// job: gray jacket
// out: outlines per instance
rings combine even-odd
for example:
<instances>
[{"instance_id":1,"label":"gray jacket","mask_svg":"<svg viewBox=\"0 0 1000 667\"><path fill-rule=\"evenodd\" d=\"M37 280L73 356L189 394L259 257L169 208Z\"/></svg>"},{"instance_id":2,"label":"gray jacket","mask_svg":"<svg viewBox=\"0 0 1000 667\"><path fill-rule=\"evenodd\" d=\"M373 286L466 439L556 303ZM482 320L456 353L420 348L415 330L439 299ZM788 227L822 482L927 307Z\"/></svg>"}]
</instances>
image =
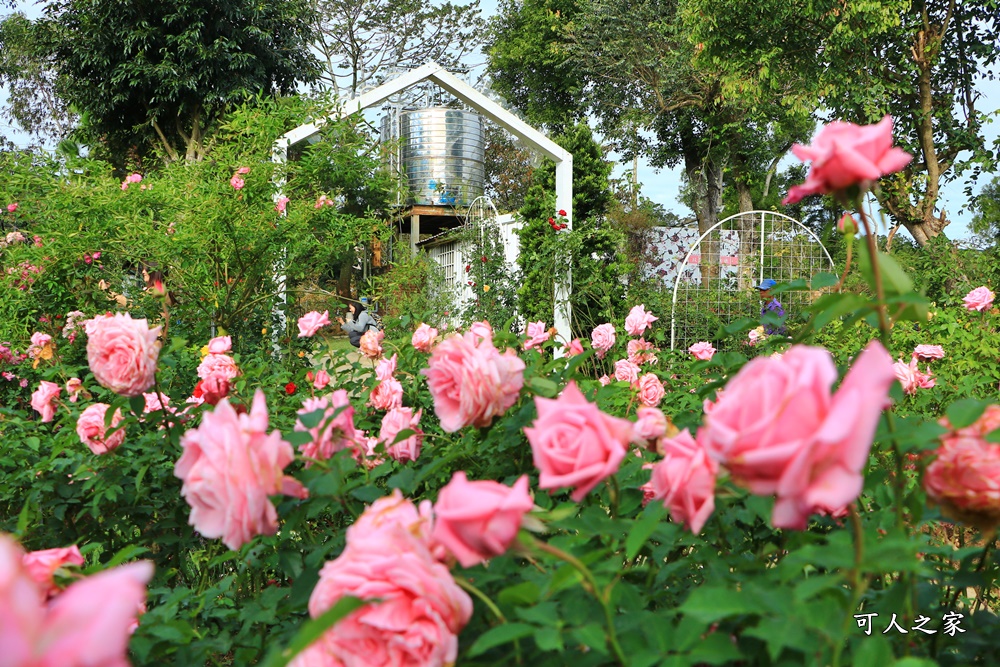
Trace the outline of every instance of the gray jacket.
<instances>
[{"instance_id":1,"label":"gray jacket","mask_svg":"<svg viewBox=\"0 0 1000 667\"><path fill-rule=\"evenodd\" d=\"M342 325L342 329L350 333L356 333L361 334L365 332L370 324L372 328L377 328L377 325L375 321L369 314L367 310L365 310L353 321L345 321Z\"/></svg>"}]
</instances>

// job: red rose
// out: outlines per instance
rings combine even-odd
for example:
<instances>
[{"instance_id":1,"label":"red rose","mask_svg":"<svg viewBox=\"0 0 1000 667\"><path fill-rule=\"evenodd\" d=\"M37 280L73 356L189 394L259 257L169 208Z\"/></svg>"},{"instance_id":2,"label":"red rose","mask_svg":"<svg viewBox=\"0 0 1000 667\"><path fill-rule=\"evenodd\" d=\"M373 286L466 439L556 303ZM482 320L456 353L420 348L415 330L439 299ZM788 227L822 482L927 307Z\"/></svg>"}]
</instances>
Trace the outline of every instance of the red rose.
<instances>
[{"instance_id":1,"label":"red rose","mask_svg":"<svg viewBox=\"0 0 1000 667\"><path fill-rule=\"evenodd\" d=\"M558 212L559 215L563 217L565 217L567 216L567 212L564 210L560 209Z\"/></svg>"},{"instance_id":2,"label":"red rose","mask_svg":"<svg viewBox=\"0 0 1000 667\"><path fill-rule=\"evenodd\" d=\"M296 385L292 382L285 385L285 390L288 395L294 395L297 389Z\"/></svg>"}]
</instances>

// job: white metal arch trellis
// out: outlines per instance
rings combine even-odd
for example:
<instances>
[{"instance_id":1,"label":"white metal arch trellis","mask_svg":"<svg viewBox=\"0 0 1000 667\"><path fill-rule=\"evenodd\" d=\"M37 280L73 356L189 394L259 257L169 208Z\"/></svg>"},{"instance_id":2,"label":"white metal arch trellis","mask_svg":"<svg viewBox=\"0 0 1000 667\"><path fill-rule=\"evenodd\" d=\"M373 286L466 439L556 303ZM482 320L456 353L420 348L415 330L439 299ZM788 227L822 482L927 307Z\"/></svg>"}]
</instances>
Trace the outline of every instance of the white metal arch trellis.
<instances>
[{"instance_id":1,"label":"white metal arch trellis","mask_svg":"<svg viewBox=\"0 0 1000 667\"><path fill-rule=\"evenodd\" d=\"M743 317L756 316L759 311L755 286L767 277L781 283L800 278L810 279L817 271L833 269L833 260L817 235L802 223L789 216L771 211L756 210L727 217L702 234L690 246L674 278L671 313L671 349L685 348L692 343L712 337L719 326ZM785 292L781 298L787 314L809 304L815 295L805 292Z\"/></svg>"}]
</instances>

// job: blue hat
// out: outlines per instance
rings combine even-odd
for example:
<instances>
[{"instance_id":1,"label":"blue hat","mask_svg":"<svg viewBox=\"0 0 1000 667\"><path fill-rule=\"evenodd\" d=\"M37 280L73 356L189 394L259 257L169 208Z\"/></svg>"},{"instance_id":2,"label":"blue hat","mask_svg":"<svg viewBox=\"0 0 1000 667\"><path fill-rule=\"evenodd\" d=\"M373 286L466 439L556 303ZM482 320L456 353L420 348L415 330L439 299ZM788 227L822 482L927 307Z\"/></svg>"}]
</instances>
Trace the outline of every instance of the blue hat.
<instances>
[{"instance_id":1,"label":"blue hat","mask_svg":"<svg viewBox=\"0 0 1000 667\"><path fill-rule=\"evenodd\" d=\"M358 300L362 303L366 305L370 302L369 301L368 297L364 296L363 296Z\"/></svg>"},{"instance_id":2,"label":"blue hat","mask_svg":"<svg viewBox=\"0 0 1000 667\"><path fill-rule=\"evenodd\" d=\"M774 280L769 278L761 281L761 282L757 287L757 289L762 290L768 290L774 287L778 283Z\"/></svg>"}]
</instances>

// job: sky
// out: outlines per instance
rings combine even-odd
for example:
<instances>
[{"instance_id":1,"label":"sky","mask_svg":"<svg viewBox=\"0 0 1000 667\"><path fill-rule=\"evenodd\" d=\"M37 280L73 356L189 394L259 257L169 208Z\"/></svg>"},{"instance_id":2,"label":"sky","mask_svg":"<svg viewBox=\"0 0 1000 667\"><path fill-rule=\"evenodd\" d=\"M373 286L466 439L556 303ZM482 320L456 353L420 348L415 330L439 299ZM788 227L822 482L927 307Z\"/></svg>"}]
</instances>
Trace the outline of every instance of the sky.
<instances>
[{"instance_id":1,"label":"sky","mask_svg":"<svg viewBox=\"0 0 1000 667\"><path fill-rule=\"evenodd\" d=\"M640 159L638 169L638 177L642 195L682 217L690 217L692 212L678 201L681 185L681 169L653 169L646 160ZM966 207L967 199L964 193L965 181L961 179L943 186L938 207L946 210L952 223L945 232L950 239L967 238L970 234L968 226L972 216ZM1000 111L1000 80L984 81L978 83L977 88L982 95L977 104L979 109L989 112ZM32 18L39 16L41 12L40 6L33 0L21 0L15 8ZM9 121L0 118L0 130L18 144L28 144L27 138L12 131ZM986 126L985 133L988 143L992 144L1000 139L1000 123L994 121ZM488 17L497 12L497 0L481 0L480 5L484 15ZM485 65L485 57L479 54L471 58L474 80ZM632 163L617 163L612 177L618 178L631 171ZM794 163L796 159L790 153L778 167L783 169ZM974 189L975 193L990 180L991 175L984 175ZM0 105L6 100L6 90L0 86Z\"/></svg>"}]
</instances>

